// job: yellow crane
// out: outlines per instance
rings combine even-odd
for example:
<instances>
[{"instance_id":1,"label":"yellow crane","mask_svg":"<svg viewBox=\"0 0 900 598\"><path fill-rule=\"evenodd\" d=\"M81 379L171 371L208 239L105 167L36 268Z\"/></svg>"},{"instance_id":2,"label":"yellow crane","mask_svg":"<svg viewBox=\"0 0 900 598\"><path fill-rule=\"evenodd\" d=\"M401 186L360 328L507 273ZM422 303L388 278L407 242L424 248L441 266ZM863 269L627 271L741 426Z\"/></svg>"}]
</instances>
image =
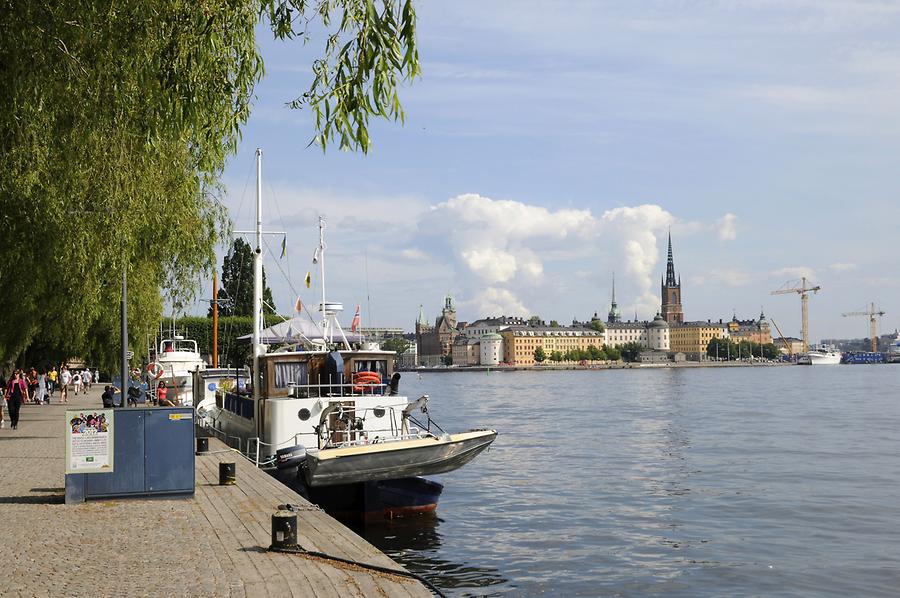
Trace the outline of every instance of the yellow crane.
<instances>
[{"instance_id":1,"label":"yellow crane","mask_svg":"<svg viewBox=\"0 0 900 598\"><path fill-rule=\"evenodd\" d=\"M770 319L775 327L780 337L780 339L790 357L793 357L793 352L791 344L787 342L787 341L774 319L770 317Z\"/></svg>"},{"instance_id":2,"label":"yellow crane","mask_svg":"<svg viewBox=\"0 0 900 598\"><path fill-rule=\"evenodd\" d=\"M808 286L808 282L806 277L802 277L801 281L788 281L778 289L770 293L773 295L778 295L792 293L800 294L801 300L802 330L802 340L803 352L807 352L809 347L808 320L808 292L816 293L822 288L818 285L812 286Z\"/></svg>"},{"instance_id":3,"label":"yellow crane","mask_svg":"<svg viewBox=\"0 0 900 598\"><path fill-rule=\"evenodd\" d=\"M865 311L861 310L843 313L842 316L846 317L859 316L865 316L869 318L870 324L871 349L872 353L877 351L877 323L876 316L881 316L885 315L885 311L877 310L874 303L870 303Z\"/></svg>"}]
</instances>

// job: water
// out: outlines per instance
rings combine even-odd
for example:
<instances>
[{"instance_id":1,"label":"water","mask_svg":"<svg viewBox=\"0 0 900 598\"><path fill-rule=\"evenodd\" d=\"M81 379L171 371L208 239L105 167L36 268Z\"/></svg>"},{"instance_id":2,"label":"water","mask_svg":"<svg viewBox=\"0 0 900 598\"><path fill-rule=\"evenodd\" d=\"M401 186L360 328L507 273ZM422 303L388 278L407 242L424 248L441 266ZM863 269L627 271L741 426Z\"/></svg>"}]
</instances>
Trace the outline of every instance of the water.
<instances>
[{"instance_id":1,"label":"water","mask_svg":"<svg viewBox=\"0 0 900 598\"><path fill-rule=\"evenodd\" d=\"M541 372L441 373L405 373L400 388L410 396L429 393L431 415L448 431L491 426L501 432L493 447L461 470L437 478L446 485L436 516L367 529L365 537L413 570L426 576L449 595L582 596L840 595L897 596L900 583L900 365L724 368Z\"/></svg>"}]
</instances>

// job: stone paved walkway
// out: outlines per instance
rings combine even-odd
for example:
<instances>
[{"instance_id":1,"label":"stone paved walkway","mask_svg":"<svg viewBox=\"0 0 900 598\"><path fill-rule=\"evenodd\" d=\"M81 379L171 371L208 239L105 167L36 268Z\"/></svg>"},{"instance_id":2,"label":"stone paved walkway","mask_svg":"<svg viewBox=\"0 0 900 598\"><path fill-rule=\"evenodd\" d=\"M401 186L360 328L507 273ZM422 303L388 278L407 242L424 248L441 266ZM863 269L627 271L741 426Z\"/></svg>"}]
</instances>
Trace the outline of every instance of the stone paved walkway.
<instances>
[{"instance_id":1,"label":"stone paved walkway","mask_svg":"<svg viewBox=\"0 0 900 598\"><path fill-rule=\"evenodd\" d=\"M225 446L211 438L211 455L196 458L196 495L193 499L93 501L78 505L64 505L64 410L68 407L100 407L100 390L95 384L93 392L70 398L69 405L59 405L56 396L50 406L23 405L18 431L0 428L0 596L293 596L297 597L366 596L431 596L424 586L413 580L325 560L265 551L270 542L270 517L277 503L303 504L299 519L299 543L306 548L377 565L400 568L397 564L342 525L233 453L215 451ZM217 486L219 460L237 461L237 486Z\"/></svg>"}]
</instances>

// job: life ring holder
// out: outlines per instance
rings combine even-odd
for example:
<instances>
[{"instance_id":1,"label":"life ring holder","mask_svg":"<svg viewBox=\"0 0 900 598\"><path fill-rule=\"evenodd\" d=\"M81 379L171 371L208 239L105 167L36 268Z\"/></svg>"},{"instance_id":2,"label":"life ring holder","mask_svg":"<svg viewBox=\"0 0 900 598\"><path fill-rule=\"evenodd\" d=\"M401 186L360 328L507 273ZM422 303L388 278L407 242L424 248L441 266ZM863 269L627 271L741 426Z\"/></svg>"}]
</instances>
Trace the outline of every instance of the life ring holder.
<instances>
[{"instance_id":1,"label":"life ring holder","mask_svg":"<svg viewBox=\"0 0 900 598\"><path fill-rule=\"evenodd\" d=\"M352 379L354 384L353 389L354 392L363 393L368 389L371 391L374 385L380 385L382 382L382 378L377 372L365 371L353 373Z\"/></svg>"},{"instance_id":2,"label":"life ring holder","mask_svg":"<svg viewBox=\"0 0 900 598\"><path fill-rule=\"evenodd\" d=\"M152 376L153 380L157 380L161 378L164 373L164 369L162 365L157 362L149 363L146 368L146 372L151 376Z\"/></svg>"}]
</instances>

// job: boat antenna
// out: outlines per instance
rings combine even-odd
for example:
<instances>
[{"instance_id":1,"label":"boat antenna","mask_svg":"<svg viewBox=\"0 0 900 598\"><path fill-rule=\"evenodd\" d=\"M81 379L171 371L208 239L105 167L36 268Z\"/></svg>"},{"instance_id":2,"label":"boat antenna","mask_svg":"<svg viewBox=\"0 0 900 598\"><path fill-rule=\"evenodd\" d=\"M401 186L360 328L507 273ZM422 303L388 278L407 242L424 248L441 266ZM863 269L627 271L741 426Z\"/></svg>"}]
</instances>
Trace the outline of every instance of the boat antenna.
<instances>
[{"instance_id":1,"label":"boat antenna","mask_svg":"<svg viewBox=\"0 0 900 598\"><path fill-rule=\"evenodd\" d=\"M259 405L260 393L259 382L261 378L259 369L261 325L260 321L262 309L262 232L261 167L262 153L261 149L257 147L256 154L257 185L256 202L255 248L254 257L253 327L252 336L252 342L253 346L252 353L253 381L252 386L254 405Z\"/></svg>"}]
</instances>

